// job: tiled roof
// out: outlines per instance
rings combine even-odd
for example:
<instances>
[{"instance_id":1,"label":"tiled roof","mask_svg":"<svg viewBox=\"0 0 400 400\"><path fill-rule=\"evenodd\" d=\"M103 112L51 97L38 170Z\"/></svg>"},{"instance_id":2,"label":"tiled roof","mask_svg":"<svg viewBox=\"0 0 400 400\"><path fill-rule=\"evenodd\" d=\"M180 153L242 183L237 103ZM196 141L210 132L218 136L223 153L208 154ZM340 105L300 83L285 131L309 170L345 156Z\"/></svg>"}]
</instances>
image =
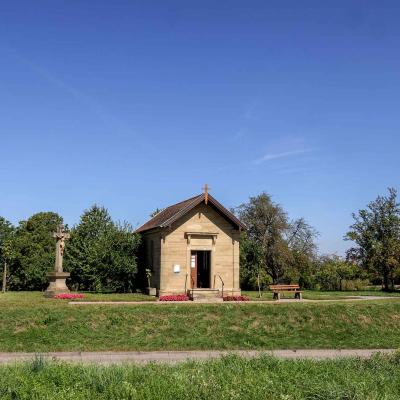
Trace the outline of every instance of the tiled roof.
<instances>
[{"instance_id":1,"label":"tiled roof","mask_svg":"<svg viewBox=\"0 0 400 400\"><path fill-rule=\"evenodd\" d=\"M193 208L205 200L205 195L204 193L188 199L179 203L169 206L157 214L143 225L136 230L136 232L143 232L151 229L164 227L168 226L191 210ZM208 202L212 204L228 219L235 225L237 225L239 229L245 229L245 226L229 211L210 195L208 195Z\"/></svg>"}]
</instances>

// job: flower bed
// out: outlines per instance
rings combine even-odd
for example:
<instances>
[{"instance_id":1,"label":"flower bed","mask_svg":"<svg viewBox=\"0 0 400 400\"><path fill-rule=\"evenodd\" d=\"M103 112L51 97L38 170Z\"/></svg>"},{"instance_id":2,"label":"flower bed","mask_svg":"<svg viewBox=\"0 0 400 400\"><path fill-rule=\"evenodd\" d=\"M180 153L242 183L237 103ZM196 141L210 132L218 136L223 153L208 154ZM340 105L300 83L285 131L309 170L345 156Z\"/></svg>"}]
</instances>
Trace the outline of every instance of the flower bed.
<instances>
[{"instance_id":1,"label":"flower bed","mask_svg":"<svg viewBox=\"0 0 400 400\"><path fill-rule=\"evenodd\" d=\"M168 295L160 296L159 301L167 301L171 302L176 301L189 301L189 297L187 295L183 294L178 294L180 295Z\"/></svg>"},{"instance_id":2,"label":"flower bed","mask_svg":"<svg viewBox=\"0 0 400 400\"><path fill-rule=\"evenodd\" d=\"M225 296L223 297L223 301L249 301L249 298L246 296L238 295L236 296Z\"/></svg>"},{"instance_id":3,"label":"flower bed","mask_svg":"<svg viewBox=\"0 0 400 400\"><path fill-rule=\"evenodd\" d=\"M81 299L85 297L86 296L84 294L62 293L56 295L55 294L54 298L59 299Z\"/></svg>"}]
</instances>

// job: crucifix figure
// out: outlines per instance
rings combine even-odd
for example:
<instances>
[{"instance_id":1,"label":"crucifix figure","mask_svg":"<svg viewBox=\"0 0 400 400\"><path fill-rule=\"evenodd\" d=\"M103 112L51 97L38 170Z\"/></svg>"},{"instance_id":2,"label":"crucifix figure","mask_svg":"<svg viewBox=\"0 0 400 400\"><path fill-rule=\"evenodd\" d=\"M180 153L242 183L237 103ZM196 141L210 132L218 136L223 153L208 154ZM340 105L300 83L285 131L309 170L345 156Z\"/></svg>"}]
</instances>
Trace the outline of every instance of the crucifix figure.
<instances>
[{"instance_id":1,"label":"crucifix figure","mask_svg":"<svg viewBox=\"0 0 400 400\"><path fill-rule=\"evenodd\" d=\"M64 227L63 225L59 225L57 229L57 232L53 233L53 237L56 238L56 255L55 268L55 272L63 272L63 268L62 266L63 262L63 258L65 246L65 240L66 240L70 238L70 234L66 232Z\"/></svg>"},{"instance_id":2,"label":"crucifix figure","mask_svg":"<svg viewBox=\"0 0 400 400\"><path fill-rule=\"evenodd\" d=\"M66 231L63 225L59 225L56 232L53 233L53 236L56 240L56 255L55 266L54 271L48 274L49 284L47 289L44 294L45 297L53 297L57 294L62 293L68 293L69 290L66 284L66 279L70 276L70 272L63 272L63 258L65 246L65 241L70 238L70 234L66 232Z\"/></svg>"},{"instance_id":3,"label":"crucifix figure","mask_svg":"<svg viewBox=\"0 0 400 400\"><path fill-rule=\"evenodd\" d=\"M205 203L207 206L208 202L208 194L210 193L208 193L210 189L207 183L206 183L204 187L201 189L204 191L205 195Z\"/></svg>"}]
</instances>

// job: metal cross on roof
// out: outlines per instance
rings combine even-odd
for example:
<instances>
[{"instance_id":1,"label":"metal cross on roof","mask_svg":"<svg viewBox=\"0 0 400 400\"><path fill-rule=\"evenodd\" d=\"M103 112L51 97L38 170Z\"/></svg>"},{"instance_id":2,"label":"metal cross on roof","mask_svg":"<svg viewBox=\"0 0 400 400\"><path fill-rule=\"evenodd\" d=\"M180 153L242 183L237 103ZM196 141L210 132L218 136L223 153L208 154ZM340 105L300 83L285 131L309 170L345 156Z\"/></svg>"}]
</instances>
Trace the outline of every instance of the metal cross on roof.
<instances>
[{"instance_id":1,"label":"metal cross on roof","mask_svg":"<svg viewBox=\"0 0 400 400\"><path fill-rule=\"evenodd\" d=\"M207 183L206 183L204 187L201 189L204 191L205 195L205 204L209 203L208 202L208 193L210 189Z\"/></svg>"}]
</instances>

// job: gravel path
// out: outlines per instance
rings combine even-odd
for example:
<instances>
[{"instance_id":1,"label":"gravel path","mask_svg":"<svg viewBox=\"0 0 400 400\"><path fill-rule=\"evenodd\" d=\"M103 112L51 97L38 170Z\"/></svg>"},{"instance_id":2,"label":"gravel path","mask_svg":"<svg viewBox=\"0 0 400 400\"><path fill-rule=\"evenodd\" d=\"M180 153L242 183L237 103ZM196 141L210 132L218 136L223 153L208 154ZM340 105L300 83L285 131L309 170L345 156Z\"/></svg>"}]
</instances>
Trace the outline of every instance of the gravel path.
<instances>
[{"instance_id":1,"label":"gravel path","mask_svg":"<svg viewBox=\"0 0 400 400\"><path fill-rule=\"evenodd\" d=\"M70 362L104 364L127 363L135 363L140 364L152 362L159 363L175 363L190 360L203 360L219 358L224 355L233 354L243 357L251 358L265 354L284 359L300 359L304 358L317 360L328 359L334 359L346 357L355 357L368 358L375 353L381 353L390 354L396 350L390 349L346 349L342 350L328 349L305 349L303 350L289 350L255 351L238 350L226 351L172 351L136 352L61 352L39 353L0 353L0 364L28 361L32 361L35 357L40 356L50 360L58 360Z\"/></svg>"}]
</instances>

